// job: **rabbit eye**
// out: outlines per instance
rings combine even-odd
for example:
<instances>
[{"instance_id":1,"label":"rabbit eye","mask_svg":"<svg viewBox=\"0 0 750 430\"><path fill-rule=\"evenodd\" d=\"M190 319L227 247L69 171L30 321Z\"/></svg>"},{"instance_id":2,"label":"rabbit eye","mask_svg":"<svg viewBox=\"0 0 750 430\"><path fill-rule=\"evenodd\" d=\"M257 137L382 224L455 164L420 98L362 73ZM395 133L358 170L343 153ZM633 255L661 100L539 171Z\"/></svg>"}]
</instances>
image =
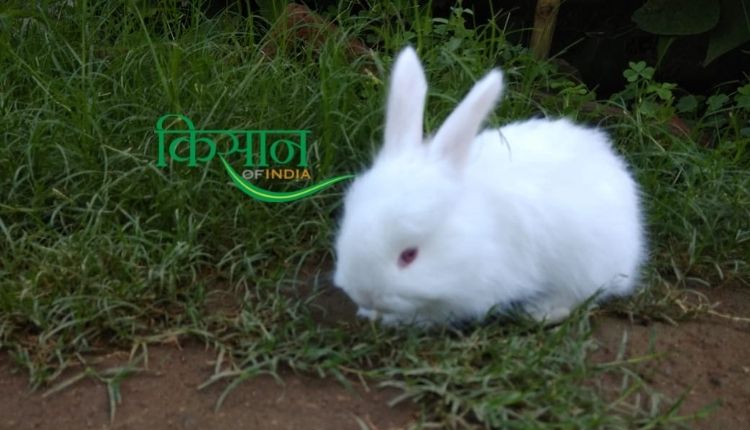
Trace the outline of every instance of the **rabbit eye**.
<instances>
[{"instance_id":1,"label":"rabbit eye","mask_svg":"<svg viewBox=\"0 0 750 430\"><path fill-rule=\"evenodd\" d=\"M412 263L416 258L418 253L418 249L414 247L410 247L402 251L399 257L398 261L398 265L400 268L404 268Z\"/></svg>"}]
</instances>

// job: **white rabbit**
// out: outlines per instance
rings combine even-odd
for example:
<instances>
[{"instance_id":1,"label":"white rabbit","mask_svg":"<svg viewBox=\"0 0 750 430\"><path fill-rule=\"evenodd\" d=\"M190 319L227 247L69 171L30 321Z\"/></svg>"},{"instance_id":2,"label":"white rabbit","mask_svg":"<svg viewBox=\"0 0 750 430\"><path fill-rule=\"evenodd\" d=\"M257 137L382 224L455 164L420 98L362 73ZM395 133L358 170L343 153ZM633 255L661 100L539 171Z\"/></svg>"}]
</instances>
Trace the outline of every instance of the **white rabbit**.
<instances>
[{"instance_id":1,"label":"white rabbit","mask_svg":"<svg viewBox=\"0 0 750 430\"><path fill-rule=\"evenodd\" d=\"M427 88L424 72L415 51L409 46L400 53L393 68L388 99L383 146L372 167L357 178L345 194L343 218L335 245L336 261L334 281L359 307L358 314L387 324L408 323L427 325L479 319L496 309L520 308L538 321L556 322L565 318L578 305L599 291L598 299L629 294L635 287L646 251L638 189L624 161L614 153L608 137L599 130L578 126L567 120L532 119L477 133L481 124L501 96L503 74L494 69L478 82L432 138L423 139L423 114Z\"/></svg>"}]
</instances>

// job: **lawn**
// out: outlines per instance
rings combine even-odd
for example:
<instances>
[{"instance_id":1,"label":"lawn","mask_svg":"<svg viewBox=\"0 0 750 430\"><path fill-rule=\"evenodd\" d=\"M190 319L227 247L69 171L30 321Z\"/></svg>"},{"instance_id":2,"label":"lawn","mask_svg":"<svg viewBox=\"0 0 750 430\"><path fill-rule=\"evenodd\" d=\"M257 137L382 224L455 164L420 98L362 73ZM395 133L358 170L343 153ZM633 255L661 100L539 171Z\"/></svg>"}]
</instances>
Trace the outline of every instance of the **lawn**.
<instances>
[{"instance_id":1,"label":"lawn","mask_svg":"<svg viewBox=\"0 0 750 430\"><path fill-rule=\"evenodd\" d=\"M386 1L356 12L345 3L321 13L337 27L299 30L254 13L249 17L230 11L206 17L199 5L183 7L180 2L53 2L9 1L0 8L0 351L27 375L31 388L66 391L88 357L117 349L131 350L141 358L153 344L178 341L206 343L217 356L215 371L204 383L222 386L215 405L219 410L235 389L261 374L328 377L349 385L361 380L398 388L398 401L413 402L419 412L413 426L447 428L646 428L690 425L691 414L681 413L679 397L663 398L634 368L650 356L593 361L597 345L593 329L601 318L625 318L646 323L687 324L710 313L710 299L692 300L696 287L704 293L726 285L746 290L750 275L750 83L729 83L710 98L699 99L653 79L653 71L633 59L624 91L605 99L560 71L554 61L536 61L524 48L509 41L501 18L474 26L471 12L457 7L448 19L436 18L410 2ZM488 123L494 126L533 116L565 116L607 129L632 167L644 193L650 252L642 289L634 298L600 307L586 306L554 329L528 324L486 324L459 330L389 329L354 320L342 300L320 300L331 291L332 245L346 181L304 199L281 203L258 202L233 185L218 157L192 166L172 160L159 168L156 120L169 112L188 116L199 130L308 130L310 181L265 181L260 184L275 191L295 190L337 175L355 174L368 165L381 140L388 71L396 53L408 43L417 48L431 83L425 125L434 131L476 79L496 65L505 70L508 89ZM82 376L102 380L116 398L121 380L90 370ZM616 394L600 388L603 380L616 381ZM355 39L373 51L351 49ZM228 160L240 172L243 166L239 157ZM675 128L677 115L686 126Z\"/></svg>"}]
</instances>

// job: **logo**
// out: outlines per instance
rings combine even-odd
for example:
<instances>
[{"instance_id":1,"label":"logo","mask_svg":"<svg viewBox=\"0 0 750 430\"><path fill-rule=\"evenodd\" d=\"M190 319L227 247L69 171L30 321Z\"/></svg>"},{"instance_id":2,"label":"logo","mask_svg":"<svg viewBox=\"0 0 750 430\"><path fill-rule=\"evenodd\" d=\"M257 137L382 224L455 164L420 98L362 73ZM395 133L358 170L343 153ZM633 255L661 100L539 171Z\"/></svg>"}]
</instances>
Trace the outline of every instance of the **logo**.
<instances>
[{"instance_id":1,"label":"logo","mask_svg":"<svg viewBox=\"0 0 750 430\"><path fill-rule=\"evenodd\" d=\"M296 191L284 192L277 192L265 189L247 181L253 179L305 180L311 178L307 157L308 153L307 140L310 131L303 130L196 130L194 124L187 116L180 114L166 114L158 119L154 130L158 138L158 157L156 166L162 168L167 166L167 154L173 162L183 163L190 167L195 167L202 163L206 163L218 156L233 183L248 196L264 202L288 202L308 197L337 183L352 178L354 175L343 175L334 177ZM244 156L246 168L240 176L232 167L226 159L235 155ZM217 140L229 148L223 152L217 151L220 146ZM183 124L185 128L172 128L178 124Z\"/></svg>"}]
</instances>

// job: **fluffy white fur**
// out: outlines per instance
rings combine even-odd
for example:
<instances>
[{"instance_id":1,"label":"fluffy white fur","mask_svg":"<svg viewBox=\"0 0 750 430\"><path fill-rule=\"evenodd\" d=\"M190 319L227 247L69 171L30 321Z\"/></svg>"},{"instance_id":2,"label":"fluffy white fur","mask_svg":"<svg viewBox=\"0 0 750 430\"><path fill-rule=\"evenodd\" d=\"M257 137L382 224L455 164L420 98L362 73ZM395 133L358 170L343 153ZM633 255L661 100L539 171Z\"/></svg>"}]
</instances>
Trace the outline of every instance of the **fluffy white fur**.
<instances>
[{"instance_id":1,"label":"fluffy white fur","mask_svg":"<svg viewBox=\"0 0 750 430\"><path fill-rule=\"evenodd\" d=\"M576 306L599 291L599 298L629 294L636 285L645 250L638 188L622 159L615 154L607 136L599 130L579 126L567 120L533 119L479 132L480 125L500 97L503 85L502 72L494 69L478 82L431 139L423 141L422 120L427 89L424 72L414 50L408 47L398 56L392 73L386 119L384 145L373 166L356 179L345 196L343 221L335 244L337 259L334 280L359 306L359 315L382 320L385 324L406 323L430 324L481 318L493 309L518 304L535 319L559 322ZM396 263L403 249L418 248L417 258L405 268Z\"/></svg>"}]
</instances>

